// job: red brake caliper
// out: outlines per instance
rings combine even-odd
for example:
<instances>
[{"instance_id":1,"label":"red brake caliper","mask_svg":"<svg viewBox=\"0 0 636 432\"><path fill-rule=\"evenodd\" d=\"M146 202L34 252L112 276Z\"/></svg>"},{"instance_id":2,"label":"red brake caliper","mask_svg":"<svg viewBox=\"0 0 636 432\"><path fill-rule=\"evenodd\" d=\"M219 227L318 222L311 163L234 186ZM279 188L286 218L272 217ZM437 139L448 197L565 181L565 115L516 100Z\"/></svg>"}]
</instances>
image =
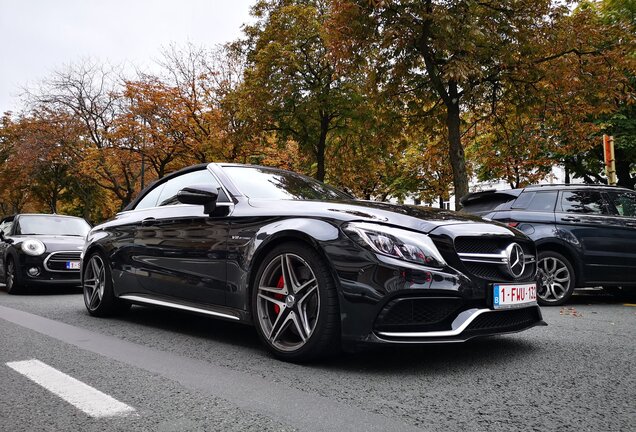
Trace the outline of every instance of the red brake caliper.
<instances>
[{"instance_id":1,"label":"red brake caliper","mask_svg":"<svg viewBox=\"0 0 636 432\"><path fill-rule=\"evenodd\" d=\"M284 286L284 277L281 275L279 279L276 287L282 289ZM284 299L284 295L282 294L274 294L274 298L278 300L282 300ZM280 308L279 305L275 304L274 307L274 311L277 316L280 312Z\"/></svg>"}]
</instances>

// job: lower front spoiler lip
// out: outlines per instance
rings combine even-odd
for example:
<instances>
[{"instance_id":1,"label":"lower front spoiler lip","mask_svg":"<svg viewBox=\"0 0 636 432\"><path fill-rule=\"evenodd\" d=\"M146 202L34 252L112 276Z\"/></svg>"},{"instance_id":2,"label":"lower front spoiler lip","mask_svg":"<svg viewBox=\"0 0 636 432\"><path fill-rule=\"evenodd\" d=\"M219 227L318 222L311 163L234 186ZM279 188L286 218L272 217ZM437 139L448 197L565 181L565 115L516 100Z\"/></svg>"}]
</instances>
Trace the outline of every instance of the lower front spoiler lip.
<instances>
[{"instance_id":1,"label":"lower front spoiler lip","mask_svg":"<svg viewBox=\"0 0 636 432\"><path fill-rule=\"evenodd\" d=\"M470 326L478 317L487 314L495 314L507 311L505 310L480 309L474 308L461 312L454 320L449 330L416 332L388 332L376 331L369 336L365 342L386 343L432 343L455 342L463 342L476 337L480 337L489 336L519 332L537 326L548 326L543 320L538 306L530 306L536 310L537 316L537 320L518 326L509 326L497 328L481 329L471 329Z\"/></svg>"}]
</instances>

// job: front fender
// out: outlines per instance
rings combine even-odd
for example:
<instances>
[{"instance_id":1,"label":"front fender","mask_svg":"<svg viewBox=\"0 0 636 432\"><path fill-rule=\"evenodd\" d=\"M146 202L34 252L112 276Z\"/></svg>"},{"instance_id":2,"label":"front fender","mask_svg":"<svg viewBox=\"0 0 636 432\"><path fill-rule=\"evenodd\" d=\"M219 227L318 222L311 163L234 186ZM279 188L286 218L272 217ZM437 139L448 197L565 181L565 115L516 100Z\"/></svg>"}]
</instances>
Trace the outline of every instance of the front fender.
<instances>
[{"instance_id":1,"label":"front fender","mask_svg":"<svg viewBox=\"0 0 636 432\"><path fill-rule=\"evenodd\" d=\"M277 245L287 241L302 241L314 247L321 255L326 256L320 245L338 239L340 234L338 227L320 219L293 218L271 220L264 223L255 222L254 224L244 223L231 228L228 243L229 254L227 279L228 283L228 295L227 300L228 306L245 310L249 310L250 296L250 285L265 255Z\"/></svg>"}]
</instances>

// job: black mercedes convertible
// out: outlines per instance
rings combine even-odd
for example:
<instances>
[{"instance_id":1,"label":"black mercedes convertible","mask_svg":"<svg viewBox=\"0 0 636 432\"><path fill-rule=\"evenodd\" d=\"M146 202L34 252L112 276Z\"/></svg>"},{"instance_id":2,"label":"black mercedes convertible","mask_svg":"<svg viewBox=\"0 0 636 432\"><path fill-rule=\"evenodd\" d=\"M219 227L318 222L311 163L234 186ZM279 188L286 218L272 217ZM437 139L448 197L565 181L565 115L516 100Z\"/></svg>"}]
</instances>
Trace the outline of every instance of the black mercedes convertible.
<instances>
[{"instance_id":1,"label":"black mercedes convertible","mask_svg":"<svg viewBox=\"0 0 636 432\"><path fill-rule=\"evenodd\" d=\"M295 361L310 360L336 352L342 348L351 350L363 345L459 342L477 337L516 332L544 323L536 299L536 251L533 243L519 231L475 217L419 207L358 200L321 182L292 172L259 166L214 163L189 167L161 179L143 190L137 199L113 219L90 230L82 259L82 279L85 304L90 315L105 316L126 311L133 303L171 308L254 325L265 346L279 358Z\"/></svg>"}]
</instances>

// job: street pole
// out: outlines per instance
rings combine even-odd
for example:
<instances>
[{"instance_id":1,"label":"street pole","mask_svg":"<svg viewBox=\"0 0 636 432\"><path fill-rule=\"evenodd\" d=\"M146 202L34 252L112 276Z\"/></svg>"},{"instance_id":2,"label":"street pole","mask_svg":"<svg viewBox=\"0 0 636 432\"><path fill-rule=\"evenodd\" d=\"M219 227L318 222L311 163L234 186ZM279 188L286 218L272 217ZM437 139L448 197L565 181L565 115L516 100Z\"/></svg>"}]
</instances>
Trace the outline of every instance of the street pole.
<instances>
[{"instance_id":1,"label":"street pole","mask_svg":"<svg viewBox=\"0 0 636 432\"><path fill-rule=\"evenodd\" d=\"M603 135L603 140L604 158L606 175L608 180L608 184L614 186L617 184L617 180L615 163L614 140L613 136Z\"/></svg>"},{"instance_id":2,"label":"street pole","mask_svg":"<svg viewBox=\"0 0 636 432\"><path fill-rule=\"evenodd\" d=\"M141 161L141 190L143 190L145 185L145 158L143 153L142 152Z\"/></svg>"}]
</instances>

